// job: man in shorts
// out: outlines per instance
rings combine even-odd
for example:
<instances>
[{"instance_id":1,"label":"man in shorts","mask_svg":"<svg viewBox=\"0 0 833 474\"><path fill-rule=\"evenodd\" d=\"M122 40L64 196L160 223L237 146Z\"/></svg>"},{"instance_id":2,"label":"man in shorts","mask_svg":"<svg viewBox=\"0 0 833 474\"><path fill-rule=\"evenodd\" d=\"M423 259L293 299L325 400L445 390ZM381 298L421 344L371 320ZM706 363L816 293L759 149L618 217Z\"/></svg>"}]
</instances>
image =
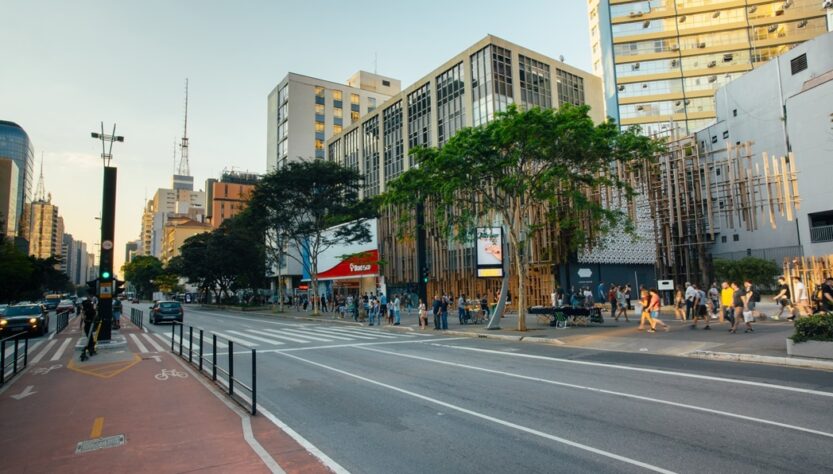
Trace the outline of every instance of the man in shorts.
<instances>
[{"instance_id":1,"label":"man in shorts","mask_svg":"<svg viewBox=\"0 0 833 474\"><path fill-rule=\"evenodd\" d=\"M721 285L720 302L721 306L720 319L720 323L723 323L724 319L733 324L734 322L734 316L733 297L734 291L727 281L723 281Z\"/></svg>"},{"instance_id":2,"label":"man in shorts","mask_svg":"<svg viewBox=\"0 0 833 474\"><path fill-rule=\"evenodd\" d=\"M707 295L703 290L699 289L698 285L691 285L695 292L695 295L692 306L692 314L693 324L689 327L692 329L696 329L698 320L704 318L705 322L704 330L710 330L708 310L707 309Z\"/></svg>"},{"instance_id":3,"label":"man in shorts","mask_svg":"<svg viewBox=\"0 0 833 474\"><path fill-rule=\"evenodd\" d=\"M779 306L779 312L772 319L780 319L780 318L786 308L790 315L785 319L791 320L795 320L794 307L791 298L791 293L789 285L788 286L784 277L779 277L778 280L779 292L772 298Z\"/></svg>"}]
</instances>

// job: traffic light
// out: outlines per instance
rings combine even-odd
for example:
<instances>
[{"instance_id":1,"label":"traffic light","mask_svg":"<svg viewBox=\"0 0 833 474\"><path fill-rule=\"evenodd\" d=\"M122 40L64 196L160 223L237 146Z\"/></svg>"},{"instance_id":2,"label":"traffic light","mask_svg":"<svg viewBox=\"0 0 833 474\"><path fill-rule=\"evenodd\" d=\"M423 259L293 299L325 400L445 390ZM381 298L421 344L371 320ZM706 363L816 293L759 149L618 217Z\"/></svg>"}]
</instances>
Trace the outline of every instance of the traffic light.
<instances>
[{"instance_id":1,"label":"traffic light","mask_svg":"<svg viewBox=\"0 0 833 474\"><path fill-rule=\"evenodd\" d=\"M88 295L97 296L98 292L98 279L94 279L86 282Z\"/></svg>"},{"instance_id":2,"label":"traffic light","mask_svg":"<svg viewBox=\"0 0 833 474\"><path fill-rule=\"evenodd\" d=\"M112 277L111 273L109 271L105 270L104 269L101 273L100 278L103 282L110 281Z\"/></svg>"},{"instance_id":3,"label":"traffic light","mask_svg":"<svg viewBox=\"0 0 833 474\"><path fill-rule=\"evenodd\" d=\"M423 267L422 272L422 281L427 284L429 281L429 271L427 267Z\"/></svg>"},{"instance_id":4,"label":"traffic light","mask_svg":"<svg viewBox=\"0 0 833 474\"><path fill-rule=\"evenodd\" d=\"M118 280L117 278L113 280L115 285L114 290L114 297L118 297L120 294L124 293L125 289L124 287L125 281L121 280Z\"/></svg>"}]
</instances>

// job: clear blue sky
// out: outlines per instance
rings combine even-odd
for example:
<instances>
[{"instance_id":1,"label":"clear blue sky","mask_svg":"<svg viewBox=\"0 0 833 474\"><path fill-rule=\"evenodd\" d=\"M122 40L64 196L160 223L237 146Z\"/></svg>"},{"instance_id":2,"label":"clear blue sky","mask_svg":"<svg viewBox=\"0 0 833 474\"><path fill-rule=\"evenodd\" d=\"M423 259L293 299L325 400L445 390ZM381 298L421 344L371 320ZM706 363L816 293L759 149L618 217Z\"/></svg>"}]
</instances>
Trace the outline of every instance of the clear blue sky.
<instances>
[{"instance_id":1,"label":"clear blue sky","mask_svg":"<svg viewBox=\"0 0 833 474\"><path fill-rule=\"evenodd\" d=\"M359 69L373 71L375 54L378 73L401 79L404 87L489 33L555 58L563 54L567 63L589 71L591 65L585 1L525 0L512 1L482 0L400 2L371 0L341 1L76 1L4 0L0 9L3 26L0 30L0 119L18 122L31 136L38 160L43 152L45 184L65 219L67 232L91 245L99 239L98 221L101 196L100 144L89 137L102 120L108 132L114 121L126 143L114 145L114 165L119 168L116 239L116 265L121 266L125 242L138 238L143 201L161 187L169 187L173 166L173 143L182 135L185 76L190 79L189 128L191 170L198 188L203 188L205 179L218 176L225 166L262 173L266 166L266 96L289 71L340 82Z\"/></svg>"}]
</instances>

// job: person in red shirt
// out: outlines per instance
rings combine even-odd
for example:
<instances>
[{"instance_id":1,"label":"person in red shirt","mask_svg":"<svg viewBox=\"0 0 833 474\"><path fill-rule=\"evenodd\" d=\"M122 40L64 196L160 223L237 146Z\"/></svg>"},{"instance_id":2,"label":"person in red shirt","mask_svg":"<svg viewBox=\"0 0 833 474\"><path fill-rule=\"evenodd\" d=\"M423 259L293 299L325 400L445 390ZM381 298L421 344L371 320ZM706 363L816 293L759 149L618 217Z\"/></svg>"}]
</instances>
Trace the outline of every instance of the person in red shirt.
<instances>
[{"instance_id":1,"label":"person in red shirt","mask_svg":"<svg viewBox=\"0 0 833 474\"><path fill-rule=\"evenodd\" d=\"M659 319L660 305L660 297L657 289L652 288L649 291L648 297L649 301L648 307L649 315L649 320L651 324L651 328L648 332L655 332L657 324L661 325L667 333L669 329L667 325Z\"/></svg>"}]
</instances>

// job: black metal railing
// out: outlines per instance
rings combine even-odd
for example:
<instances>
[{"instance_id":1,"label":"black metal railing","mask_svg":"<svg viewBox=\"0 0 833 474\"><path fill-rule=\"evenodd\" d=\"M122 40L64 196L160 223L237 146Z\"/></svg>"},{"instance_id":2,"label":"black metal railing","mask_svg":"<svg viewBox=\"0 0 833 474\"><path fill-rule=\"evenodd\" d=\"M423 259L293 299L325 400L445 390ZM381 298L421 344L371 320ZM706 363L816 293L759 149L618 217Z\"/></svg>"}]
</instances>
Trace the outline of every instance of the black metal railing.
<instances>
[{"instance_id":1,"label":"black metal railing","mask_svg":"<svg viewBox=\"0 0 833 474\"><path fill-rule=\"evenodd\" d=\"M0 386L4 385L6 381L11 379L28 366L28 357L29 339L27 334L23 333L19 333L0 340ZM13 341L13 350L9 359L6 353L6 349L9 345L9 341ZM22 351L20 342L21 338L24 341ZM7 370L9 373L7 378Z\"/></svg>"},{"instance_id":2,"label":"black metal railing","mask_svg":"<svg viewBox=\"0 0 833 474\"><path fill-rule=\"evenodd\" d=\"M69 319L72 312L71 310L67 310L57 314L56 330L56 334L59 333L68 327L69 323Z\"/></svg>"},{"instance_id":3,"label":"black metal railing","mask_svg":"<svg viewBox=\"0 0 833 474\"><path fill-rule=\"evenodd\" d=\"M136 308L131 308L131 323L135 326L139 328L143 328L143 312Z\"/></svg>"},{"instance_id":4,"label":"black metal railing","mask_svg":"<svg viewBox=\"0 0 833 474\"><path fill-rule=\"evenodd\" d=\"M235 376L234 352L235 348L235 341L209 333L211 338L211 354L204 354L204 343L207 332L197 327L196 352L195 348L195 329L192 325L187 328L187 349L186 351L184 335L185 327L182 323L173 322L171 332L171 351L198 369L200 373L224 388L231 398L249 410L252 415L256 415L257 397L257 360L255 348L250 348L251 364L251 385L247 385ZM227 353L227 364L225 368L218 361L218 339L222 339L228 347ZM250 395L244 398L236 389L242 389Z\"/></svg>"}]
</instances>

